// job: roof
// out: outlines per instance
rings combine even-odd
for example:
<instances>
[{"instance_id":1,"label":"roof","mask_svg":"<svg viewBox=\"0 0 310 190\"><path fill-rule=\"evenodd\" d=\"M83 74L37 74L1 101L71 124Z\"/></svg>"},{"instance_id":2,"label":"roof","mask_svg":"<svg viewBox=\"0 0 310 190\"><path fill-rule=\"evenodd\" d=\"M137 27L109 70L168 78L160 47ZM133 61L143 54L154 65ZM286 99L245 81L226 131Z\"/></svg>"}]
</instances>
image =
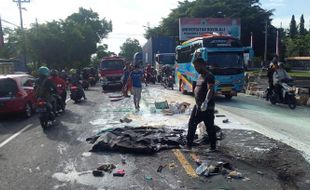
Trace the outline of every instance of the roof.
<instances>
[{"instance_id":1,"label":"roof","mask_svg":"<svg viewBox=\"0 0 310 190\"><path fill-rule=\"evenodd\" d=\"M25 73L21 73L19 74L12 74L4 75L0 75L0 79L9 78L16 78L26 76L32 76L30 75Z\"/></svg>"},{"instance_id":2,"label":"roof","mask_svg":"<svg viewBox=\"0 0 310 190\"><path fill-rule=\"evenodd\" d=\"M184 45L194 41L205 39L212 38L216 38L225 37L235 39L235 38L229 35L219 34L216 33L210 34L211 33L207 33L203 35L202 36L193 38L182 43L182 45Z\"/></svg>"}]
</instances>

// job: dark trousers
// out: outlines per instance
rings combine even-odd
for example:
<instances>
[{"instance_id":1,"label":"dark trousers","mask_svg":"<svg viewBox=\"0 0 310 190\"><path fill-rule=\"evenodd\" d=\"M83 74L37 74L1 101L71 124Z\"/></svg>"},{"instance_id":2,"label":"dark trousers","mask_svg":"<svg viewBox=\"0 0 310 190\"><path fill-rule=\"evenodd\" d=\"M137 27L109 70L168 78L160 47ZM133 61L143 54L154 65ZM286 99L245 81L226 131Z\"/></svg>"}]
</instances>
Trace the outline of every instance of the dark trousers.
<instances>
[{"instance_id":1,"label":"dark trousers","mask_svg":"<svg viewBox=\"0 0 310 190\"><path fill-rule=\"evenodd\" d=\"M203 121L206 127L210 143L211 148L216 148L216 132L214 124L214 110L210 110L202 111L196 108L198 107L194 106L190 117L188 126L187 143L190 147L191 145L192 147L195 134L197 127L198 124Z\"/></svg>"}]
</instances>

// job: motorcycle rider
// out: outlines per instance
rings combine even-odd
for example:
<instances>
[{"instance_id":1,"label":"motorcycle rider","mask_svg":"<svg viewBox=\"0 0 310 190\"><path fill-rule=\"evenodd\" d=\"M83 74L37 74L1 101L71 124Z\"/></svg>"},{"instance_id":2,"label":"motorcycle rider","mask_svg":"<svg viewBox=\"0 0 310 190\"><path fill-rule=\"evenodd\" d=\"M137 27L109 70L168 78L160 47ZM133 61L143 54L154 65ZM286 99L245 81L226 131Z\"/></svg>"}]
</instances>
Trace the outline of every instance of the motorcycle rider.
<instances>
[{"instance_id":1,"label":"motorcycle rider","mask_svg":"<svg viewBox=\"0 0 310 190\"><path fill-rule=\"evenodd\" d=\"M70 70L71 78L70 76L70 81L72 85L76 85L77 86L79 91L82 93L82 98L83 96L84 100L88 100L87 99L85 95L85 93L80 82L81 79L80 74L77 73L77 70L73 69Z\"/></svg>"},{"instance_id":2,"label":"motorcycle rider","mask_svg":"<svg viewBox=\"0 0 310 190\"><path fill-rule=\"evenodd\" d=\"M281 96L282 89L281 82L286 79L291 79L291 78L288 74L284 68L284 64L283 63L279 63L278 66L273 74L273 81L274 89L280 100L284 99L283 98L282 94Z\"/></svg>"},{"instance_id":3,"label":"motorcycle rider","mask_svg":"<svg viewBox=\"0 0 310 190\"><path fill-rule=\"evenodd\" d=\"M278 57L279 56L275 55L272 61L269 66L269 67L267 71L268 80L269 88L272 91L274 89L273 80L273 75L275 71L278 67Z\"/></svg>"},{"instance_id":4,"label":"motorcycle rider","mask_svg":"<svg viewBox=\"0 0 310 190\"><path fill-rule=\"evenodd\" d=\"M48 104L55 116L56 116L57 107L56 100L53 95L53 94L57 92L57 89L54 83L48 78L50 71L47 67L43 66L41 66L38 71L39 77L36 82L35 89L35 95L36 99L41 98L47 101Z\"/></svg>"},{"instance_id":5,"label":"motorcycle rider","mask_svg":"<svg viewBox=\"0 0 310 190\"><path fill-rule=\"evenodd\" d=\"M61 96L62 102L65 105L67 95L66 88L66 84L65 80L64 80L60 77L58 75L58 71L54 69L52 70L50 76L51 74L50 80L54 83L57 88L57 93Z\"/></svg>"}]
</instances>

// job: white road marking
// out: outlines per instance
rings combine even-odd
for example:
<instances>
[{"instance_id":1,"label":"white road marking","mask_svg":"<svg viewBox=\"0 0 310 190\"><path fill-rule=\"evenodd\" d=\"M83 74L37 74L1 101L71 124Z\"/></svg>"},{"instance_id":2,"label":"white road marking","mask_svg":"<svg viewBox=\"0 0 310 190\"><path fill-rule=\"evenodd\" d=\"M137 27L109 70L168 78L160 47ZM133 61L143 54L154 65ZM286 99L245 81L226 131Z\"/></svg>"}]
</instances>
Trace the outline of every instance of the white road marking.
<instances>
[{"instance_id":1,"label":"white road marking","mask_svg":"<svg viewBox=\"0 0 310 190\"><path fill-rule=\"evenodd\" d=\"M68 103L66 102L70 101L70 98L68 98L65 102Z\"/></svg>"},{"instance_id":2,"label":"white road marking","mask_svg":"<svg viewBox=\"0 0 310 190\"><path fill-rule=\"evenodd\" d=\"M26 126L22 129L7 139L0 144L0 148L4 147L4 146L18 136L23 132L31 127L32 127L33 124L30 124Z\"/></svg>"}]
</instances>

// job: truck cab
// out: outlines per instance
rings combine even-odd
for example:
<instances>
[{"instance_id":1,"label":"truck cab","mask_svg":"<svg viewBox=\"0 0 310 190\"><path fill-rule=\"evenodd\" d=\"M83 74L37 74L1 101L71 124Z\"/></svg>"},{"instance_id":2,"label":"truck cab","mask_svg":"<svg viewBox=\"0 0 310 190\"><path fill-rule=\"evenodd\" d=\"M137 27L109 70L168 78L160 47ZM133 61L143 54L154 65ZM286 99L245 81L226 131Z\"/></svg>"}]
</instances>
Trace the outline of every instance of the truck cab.
<instances>
[{"instance_id":1,"label":"truck cab","mask_svg":"<svg viewBox=\"0 0 310 190\"><path fill-rule=\"evenodd\" d=\"M100 79L102 86L103 90L107 90L110 87L114 86L121 87L122 85L122 80L123 70L125 63L125 59L121 57L113 56L111 57L104 57L101 62L99 66L100 74Z\"/></svg>"}]
</instances>

